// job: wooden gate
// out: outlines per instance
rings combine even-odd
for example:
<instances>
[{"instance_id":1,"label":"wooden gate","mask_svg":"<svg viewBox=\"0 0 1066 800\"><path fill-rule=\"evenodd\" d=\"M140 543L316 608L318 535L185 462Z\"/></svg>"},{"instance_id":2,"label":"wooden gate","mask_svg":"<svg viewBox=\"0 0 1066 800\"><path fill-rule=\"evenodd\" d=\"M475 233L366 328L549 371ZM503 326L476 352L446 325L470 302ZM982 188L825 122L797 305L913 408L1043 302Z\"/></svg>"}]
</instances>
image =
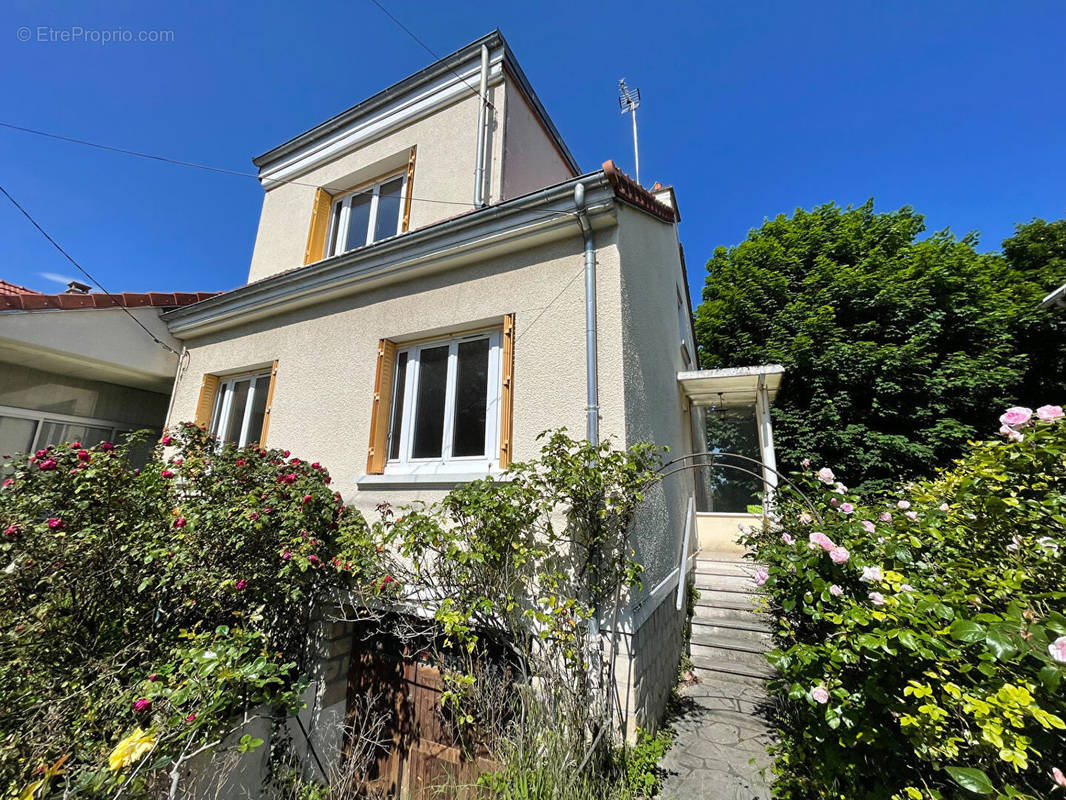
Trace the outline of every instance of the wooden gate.
<instances>
[{"instance_id":1,"label":"wooden gate","mask_svg":"<svg viewBox=\"0 0 1066 800\"><path fill-rule=\"evenodd\" d=\"M452 797L458 800L473 800L483 794L475 786L479 773L496 768L483 751L472 757L463 751L457 733L441 711L443 684L439 669L411 656L395 656L379 651L353 654L348 685L349 726L357 725L350 715L367 709L365 703L357 703L357 697L381 697L386 709L392 712L389 726L382 738L386 741L365 775L354 778L369 795L417 800L426 800Z\"/></svg>"}]
</instances>

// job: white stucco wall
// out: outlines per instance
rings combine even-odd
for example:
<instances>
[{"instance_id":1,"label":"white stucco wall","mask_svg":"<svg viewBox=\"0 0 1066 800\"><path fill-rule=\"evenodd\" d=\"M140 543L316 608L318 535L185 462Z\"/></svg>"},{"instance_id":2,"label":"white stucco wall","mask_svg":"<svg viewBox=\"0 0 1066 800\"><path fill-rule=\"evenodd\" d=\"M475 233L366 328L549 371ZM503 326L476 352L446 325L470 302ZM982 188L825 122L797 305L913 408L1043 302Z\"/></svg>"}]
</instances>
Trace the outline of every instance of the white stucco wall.
<instances>
[{"instance_id":1,"label":"white stucco wall","mask_svg":"<svg viewBox=\"0 0 1066 800\"><path fill-rule=\"evenodd\" d=\"M512 81L505 83L506 104L503 143L502 198L507 200L568 179L575 176L545 131L520 89Z\"/></svg>"},{"instance_id":2,"label":"white stucco wall","mask_svg":"<svg viewBox=\"0 0 1066 800\"><path fill-rule=\"evenodd\" d=\"M510 312L516 315L514 414L514 455L519 461L539 454L538 433L565 425L579 439L585 431L585 316L582 243L577 223L567 238L444 273L424 276L187 341L188 366L177 382L170 423L193 419L203 374L245 370L279 361L267 446L288 448L301 458L326 465L342 495L372 519L375 505L385 500L394 504L439 498L443 491L381 488L356 489L355 480L365 472L378 341L382 338L408 337L450 326L499 319ZM601 432L621 438L625 435L620 277L613 228L598 232L598 264Z\"/></svg>"},{"instance_id":3,"label":"white stucco wall","mask_svg":"<svg viewBox=\"0 0 1066 800\"><path fill-rule=\"evenodd\" d=\"M409 229L413 230L472 210L478 101L474 95L469 95L429 116L388 134L353 151L299 176L294 181L266 189L249 275L249 283L302 265L306 246L316 187L339 192L375 178L400 166L406 166L411 147L417 147ZM499 163L499 147L495 141L499 126L494 124L488 150L497 157L489 159L489 168ZM498 106L498 113L505 113L502 87L496 86L490 92L490 101ZM489 175L490 197L499 197L499 169Z\"/></svg>"},{"instance_id":4,"label":"white stucco wall","mask_svg":"<svg viewBox=\"0 0 1066 800\"><path fill-rule=\"evenodd\" d=\"M649 441L671 448L665 459L672 459L692 451L692 437L688 402L683 400L676 379L677 372L686 368L681 356L677 309L678 287L684 285L675 227L628 206L620 206L618 231L621 271L623 349L626 366L624 380L626 432L629 441ZM677 565L679 546L684 526L688 497L695 491L691 472L682 472L667 477L661 485L647 493L645 506L636 528L635 549L645 568L643 582L646 590L656 585Z\"/></svg>"}]
</instances>

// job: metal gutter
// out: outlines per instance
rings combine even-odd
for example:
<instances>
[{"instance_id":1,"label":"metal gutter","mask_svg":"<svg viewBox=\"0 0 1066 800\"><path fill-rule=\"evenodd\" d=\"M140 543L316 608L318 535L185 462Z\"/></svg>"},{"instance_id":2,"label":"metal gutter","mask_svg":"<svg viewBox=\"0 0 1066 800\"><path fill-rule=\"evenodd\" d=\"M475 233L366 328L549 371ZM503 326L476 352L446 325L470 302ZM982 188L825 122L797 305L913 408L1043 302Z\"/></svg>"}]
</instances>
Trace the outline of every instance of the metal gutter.
<instances>
[{"instance_id":1,"label":"metal gutter","mask_svg":"<svg viewBox=\"0 0 1066 800\"><path fill-rule=\"evenodd\" d=\"M574 188L579 182L586 186L586 202L590 216L612 215L616 202L613 191L603 172L592 173L492 206L456 217L315 263L281 273L162 315L171 333L178 337L198 336L245 322L362 291L385 280L396 280L423 272L447 268L474 253L484 258L486 251L540 234L562 236L569 225L569 215L576 212L573 199Z\"/></svg>"}]
</instances>

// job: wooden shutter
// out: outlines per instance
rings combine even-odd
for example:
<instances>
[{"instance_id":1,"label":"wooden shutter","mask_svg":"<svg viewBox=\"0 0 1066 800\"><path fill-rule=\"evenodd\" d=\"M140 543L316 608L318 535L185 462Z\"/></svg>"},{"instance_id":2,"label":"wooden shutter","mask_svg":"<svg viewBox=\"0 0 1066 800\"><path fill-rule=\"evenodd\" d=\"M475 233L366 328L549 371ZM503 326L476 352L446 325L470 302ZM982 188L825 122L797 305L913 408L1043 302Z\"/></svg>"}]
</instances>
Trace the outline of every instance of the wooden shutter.
<instances>
[{"instance_id":1,"label":"wooden shutter","mask_svg":"<svg viewBox=\"0 0 1066 800\"><path fill-rule=\"evenodd\" d=\"M410 152L406 175L406 195L404 203L404 209L402 221L401 232L407 232L409 229L410 215L412 200L414 166L415 162L416 148L412 147Z\"/></svg>"},{"instance_id":2,"label":"wooden shutter","mask_svg":"<svg viewBox=\"0 0 1066 800\"><path fill-rule=\"evenodd\" d=\"M274 360L272 364L264 414L264 418L258 444L260 448L266 448L267 437L272 411L277 373L278 369L278 360Z\"/></svg>"},{"instance_id":3,"label":"wooden shutter","mask_svg":"<svg viewBox=\"0 0 1066 800\"><path fill-rule=\"evenodd\" d=\"M513 388L515 323L515 314L509 314L504 317L502 349L502 380L501 391L500 444L499 467L504 470L510 465L513 455Z\"/></svg>"},{"instance_id":4,"label":"wooden shutter","mask_svg":"<svg viewBox=\"0 0 1066 800\"><path fill-rule=\"evenodd\" d=\"M316 190L304 260L304 264L309 264L325 258L325 250L333 197L321 187Z\"/></svg>"},{"instance_id":5,"label":"wooden shutter","mask_svg":"<svg viewBox=\"0 0 1066 800\"><path fill-rule=\"evenodd\" d=\"M383 338L379 343L370 432L370 441L368 451L367 474L383 474L387 456L387 438L389 429L392 394L392 383L396 354L396 343Z\"/></svg>"},{"instance_id":6,"label":"wooden shutter","mask_svg":"<svg viewBox=\"0 0 1066 800\"><path fill-rule=\"evenodd\" d=\"M203 377L195 414L195 424L205 430L210 425L220 380L217 375L205 374Z\"/></svg>"}]
</instances>

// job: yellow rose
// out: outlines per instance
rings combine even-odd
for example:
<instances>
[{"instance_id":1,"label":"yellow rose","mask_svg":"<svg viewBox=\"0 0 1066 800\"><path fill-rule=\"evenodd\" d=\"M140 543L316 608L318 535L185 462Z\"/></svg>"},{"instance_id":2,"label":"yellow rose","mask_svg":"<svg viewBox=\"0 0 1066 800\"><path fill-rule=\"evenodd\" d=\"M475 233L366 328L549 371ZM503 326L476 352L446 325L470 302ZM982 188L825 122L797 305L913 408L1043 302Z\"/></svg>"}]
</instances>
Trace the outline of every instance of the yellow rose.
<instances>
[{"instance_id":1,"label":"yellow rose","mask_svg":"<svg viewBox=\"0 0 1066 800\"><path fill-rule=\"evenodd\" d=\"M134 732L118 743L108 758L111 771L117 771L135 763L155 746L156 741L155 737L138 727Z\"/></svg>"}]
</instances>

